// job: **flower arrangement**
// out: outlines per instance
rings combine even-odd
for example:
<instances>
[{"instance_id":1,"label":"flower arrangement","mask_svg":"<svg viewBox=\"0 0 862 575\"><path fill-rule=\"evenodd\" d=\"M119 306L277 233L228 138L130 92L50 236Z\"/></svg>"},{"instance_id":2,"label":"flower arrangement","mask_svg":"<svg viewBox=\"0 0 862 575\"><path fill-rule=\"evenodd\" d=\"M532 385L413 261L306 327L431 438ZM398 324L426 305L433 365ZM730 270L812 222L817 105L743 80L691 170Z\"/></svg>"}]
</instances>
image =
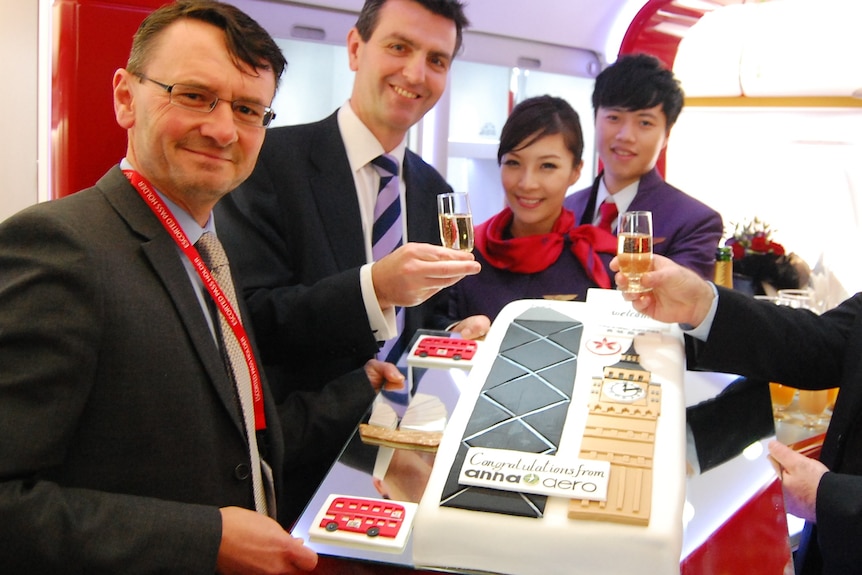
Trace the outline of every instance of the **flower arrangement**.
<instances>
[{"instance_id":1,"label":"flower arrangement","mask_svg":"<svg viewBox=\"0 0 862 575\"><path fill-rule=\"evenodd\" d=\"M777 256L783 256L786 252L782 245L772 240L773 231L767 223L755 216L754 219L740 223L731 223L734 227L733 235L724 244L732 248L734 260L740 260L747 256L754 254L773 254Z\"/></svg>"},{"instance_id":2,"label":"flower arrangement","mask_svg":"<svg viewBox=\"0 0 862 575\"><path fill-rule=\"evenodd\" d=\"M755 294L766 294L768 289L799 288L807 284L809 275L808 265L795 254L786 254L784 246L772 239L773 230L769 224L757 217L739 223L731 223L733 234L725 242L725 246L732 247L734 275L742 275L751 285L751 291Z\"/></svg>"}]
</instances>

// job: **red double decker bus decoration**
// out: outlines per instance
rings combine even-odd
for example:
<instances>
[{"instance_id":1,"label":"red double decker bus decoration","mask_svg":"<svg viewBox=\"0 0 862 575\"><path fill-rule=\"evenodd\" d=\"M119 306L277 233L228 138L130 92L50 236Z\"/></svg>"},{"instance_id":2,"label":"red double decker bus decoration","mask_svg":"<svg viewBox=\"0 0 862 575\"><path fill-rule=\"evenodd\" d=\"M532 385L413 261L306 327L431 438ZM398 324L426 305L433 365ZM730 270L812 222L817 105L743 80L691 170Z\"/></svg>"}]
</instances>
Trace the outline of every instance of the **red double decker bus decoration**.
<instances>
[{"instance_id":1,"label":"red double decker bus decoration","mask_svg":"<svg viewBox=\"0 0 862 575\"><path fill-rule=\"evenodd\" d=\"M471 340L458 339L443 337L424 337L418 342L413 355L424 358L433 358L459 360L463 360L468 361L472 359L478 347L476 342Z\"/></svg>"},{"instance_id":2,"label":"red double decker bus decoration","mask_svg":"<svg viewBox=\"0 0 862 575\"><path fill-rule=\"evenodd\" d=\"M368 500L360 498L338 497L333 500L320 522L319 527L331 532L341 530L358 533L363 533L370 537L385 537L392 538L396 537L405 518L405 508L400 504L388 501Z\"/></svg>"}]
</instances>

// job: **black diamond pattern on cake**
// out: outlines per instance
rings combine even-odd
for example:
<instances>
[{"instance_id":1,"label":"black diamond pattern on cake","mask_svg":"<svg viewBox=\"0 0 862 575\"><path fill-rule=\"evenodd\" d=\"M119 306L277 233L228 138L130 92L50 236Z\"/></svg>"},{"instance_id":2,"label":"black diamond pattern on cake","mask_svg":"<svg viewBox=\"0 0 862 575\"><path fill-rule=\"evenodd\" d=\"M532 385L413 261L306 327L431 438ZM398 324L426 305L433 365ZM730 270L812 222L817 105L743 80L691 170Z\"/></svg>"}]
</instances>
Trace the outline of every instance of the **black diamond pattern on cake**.
<instances>
[{"instance_id":1,"label":"black diamond pattern on cake","mask_svg":"<svg viewBox=\"0 0 862 575\"><path fill-rule=\"evenodd\" d=\"M460 485L458 478L468 447L489 447L552 455L556 452L571 399L577 368L577 359L583 327L582 323L549 309L540 307L528 310L514 320L508 328L473 410L442 494L441 505L451 507L529 517L542 517L547 496Z\"/></svg>"}]
</instances>

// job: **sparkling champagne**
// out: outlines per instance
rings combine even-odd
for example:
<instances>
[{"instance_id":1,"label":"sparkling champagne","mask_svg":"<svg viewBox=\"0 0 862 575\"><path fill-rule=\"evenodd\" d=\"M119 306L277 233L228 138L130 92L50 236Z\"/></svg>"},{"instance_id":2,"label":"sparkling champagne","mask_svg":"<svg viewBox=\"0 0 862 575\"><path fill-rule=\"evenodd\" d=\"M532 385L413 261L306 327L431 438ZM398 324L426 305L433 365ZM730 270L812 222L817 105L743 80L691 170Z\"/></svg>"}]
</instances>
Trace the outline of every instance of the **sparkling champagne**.
<instances>
[{"instance_id":1,"label":"sparkling champagne","mask_svg":"<svg viewBox=\"0 0 862 575\"><path fill-rule=\"evenodd\" d=\"M444 247L466 251L472 251L474 244L474 234L471 214L440 214L438 218L441 241Z\"/></svg>"},{"instance_id":2,"label":"sparkling champagne","mask_svg":"<svg viewBox=\"0 0 862 575\"><path fill-rule=\"evenodd\" d=\"M652 238L650 234L628 233L621 233L618 237L618 260L621 272L627 277L629 285L627 291L634 292L647 291L647 288L643 288L640 283L641 274L649 271L652 257Z\"/></svg>"}]
</instances>

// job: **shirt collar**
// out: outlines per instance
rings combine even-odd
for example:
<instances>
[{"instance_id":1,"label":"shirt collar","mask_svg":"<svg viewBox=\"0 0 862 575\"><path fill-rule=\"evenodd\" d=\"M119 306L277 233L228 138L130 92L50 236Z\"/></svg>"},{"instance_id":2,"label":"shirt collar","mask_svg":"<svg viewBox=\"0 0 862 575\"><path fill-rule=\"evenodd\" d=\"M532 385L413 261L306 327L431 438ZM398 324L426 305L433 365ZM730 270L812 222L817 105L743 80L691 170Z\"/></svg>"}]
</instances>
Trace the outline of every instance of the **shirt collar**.
<instances>
[{"instance_id":1,"label":"shirt collar","mask_svg":"<svg viewBox=\"0 0 862 575\"><path fill-rule=\"evenodd\" d=\"M596 210L598 210L600 205L608 198L612 196L614 202L617 206L618 213L622 213L626 211L634 199L637 193L640 180L633 183L620 190L611 196L606 186L603 177L600 176L596 202Z\"/></svg>"},{"instance_id":2,"label":"shirt collar","mask_svg":"<svg viewBox=\"0 0 862 575\"><path fill-rule=\"evenodd\" d=\"M367 165L375 158L382 154L386 153L380 143L368 128L355 113L348 100L338 111L337 116L339 129L344 143L351 169L355 173ZM406 136L397 147L388 153L396 158L398 164L402 167L406 148Z\"/></svg>"},{"instance_id":3,"label":"shirt collar","mask_svg":"<svg viewBox=\"0 0 862 575\"><path fill-rule=\"evenodd\" d=\"M195 244L204 232L208 231L215 233L215 226L214 219L211 213L205 226L201 227L191 215L157 189L154 189L160 198L171 212L185 234L189 242ZM123 158L120 163L121 169L130 169L135 170L134 166L129 162L127 158Z\"/></svg>"}]
</instances>

